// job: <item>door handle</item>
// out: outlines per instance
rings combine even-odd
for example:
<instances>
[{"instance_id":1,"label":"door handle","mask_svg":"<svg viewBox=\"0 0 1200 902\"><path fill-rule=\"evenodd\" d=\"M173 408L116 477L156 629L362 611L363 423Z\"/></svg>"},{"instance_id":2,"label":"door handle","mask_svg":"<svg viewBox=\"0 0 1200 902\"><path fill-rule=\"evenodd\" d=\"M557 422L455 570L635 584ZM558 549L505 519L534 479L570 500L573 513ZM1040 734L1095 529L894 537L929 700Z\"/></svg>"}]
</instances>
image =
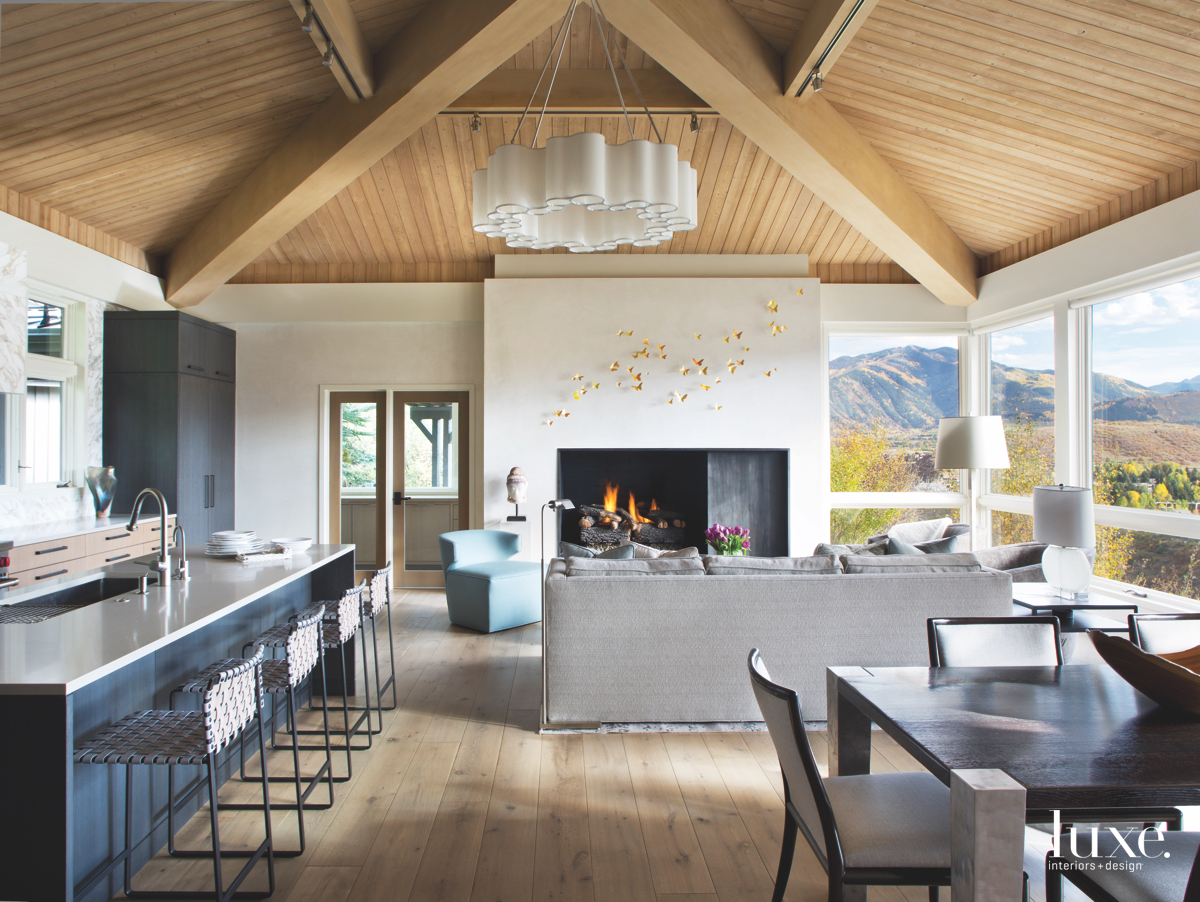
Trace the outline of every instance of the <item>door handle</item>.
<instances>
[{"instance_id":1,"label":"door handle","mask_svg":"<svg viewBox=\"0 0 1200 902\"><path fill-rule=\"evenodd\" d=\"M211 496L210 507L215 509L215 481L216 479L215 474L210 476L210 498Z\"/></svg>"},{"instance_id":2,"label":"door handle","mask_svg":"<svg viewBox=\"0 0 1200 902\"><path fill-rule=\"evenodd\" d=\"M393 492L393 505L401 505L405 501L410 500L414 500L408 496L404 496L402 492Z\"/></svg>"},{"instance_id":3,"label":"door handle","mask_svg":"<svg viewBox=\"0 0 1200 902\"><path fill-rule=\"evenodd\" d=\"M209 483L210 477L206 475L205 477L204 492L204 508L207 509L209 508Z\"/></svg>"}]
</instances>

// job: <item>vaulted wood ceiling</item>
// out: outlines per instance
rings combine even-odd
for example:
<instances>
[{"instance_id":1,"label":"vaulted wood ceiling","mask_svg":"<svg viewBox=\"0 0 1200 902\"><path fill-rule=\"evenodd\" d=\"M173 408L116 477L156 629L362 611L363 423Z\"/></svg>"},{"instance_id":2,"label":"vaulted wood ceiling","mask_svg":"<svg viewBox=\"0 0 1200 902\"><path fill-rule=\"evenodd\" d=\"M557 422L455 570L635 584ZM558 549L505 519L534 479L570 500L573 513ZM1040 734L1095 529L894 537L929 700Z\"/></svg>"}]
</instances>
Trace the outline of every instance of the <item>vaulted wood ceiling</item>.
<instances>
[{"instance_id":1,"label":"vaulted wood ceiling","mask_svg":"<svg viewBox=\"0 0 1200 902\"><path fill-rule=\"evenodd\" d=\"M1196 189L1200 153L1200 6L1190 0L881 0L826 78L823 95L990 269ZM3 4L0 22L0 186L16 214L107 236L95 244L130 246L151 256L166 254L338 88L286 0L213 0L195 3ZM494 256L510 250L470 230L470 174L512 130L516 119L489 115L476 135L462 112L434 118L254 260L237 281L484 278ZM726 120L703 114L696 135L681 112L661 117L660 127L699 171L701 225L649 253L808 253L825 278L876 281L902 278L887 256ZM779 54L788 48L811 4L805 0L743 0L731 4ZM372 51L378 51L426 5L425 0L352 0L352 8ZM573 69L602 68L605 57L589 16L578 17L562 65ZM552 116L542 136L599 128L614 138L626 131L616 116ZM550 48L549 29L504 64L509 69L539 68ZM656 62L622 37L631 67L657 69ZM634 119L639 138L649 133L645 116Z\"/></svg>"}]
</instances>

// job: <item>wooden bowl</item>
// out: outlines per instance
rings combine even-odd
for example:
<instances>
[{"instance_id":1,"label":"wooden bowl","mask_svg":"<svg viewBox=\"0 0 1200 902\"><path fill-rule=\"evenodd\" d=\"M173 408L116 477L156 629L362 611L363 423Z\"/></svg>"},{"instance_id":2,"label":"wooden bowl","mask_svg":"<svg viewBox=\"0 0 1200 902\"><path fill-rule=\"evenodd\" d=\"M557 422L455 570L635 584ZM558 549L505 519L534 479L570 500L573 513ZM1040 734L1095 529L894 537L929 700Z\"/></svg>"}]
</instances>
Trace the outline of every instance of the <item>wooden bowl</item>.
<instances>
[{"instance_id":1,"label":"wooden bowl","mask_svg":"<svg viewBox=\"0 0 1200 902\"><path fill-rule=\"evenodd\" d=\"M1162 656L1147 653L1126 639L1107 635L1097 630L1089 630L1088 634L1101 657L1124 679L1137 690L1162 706L1187 711L1200 716L1200 675ZM1170 656L1190 661L1196 660L1194 652L1182 652Z\"/></svg>"}]
</instances>

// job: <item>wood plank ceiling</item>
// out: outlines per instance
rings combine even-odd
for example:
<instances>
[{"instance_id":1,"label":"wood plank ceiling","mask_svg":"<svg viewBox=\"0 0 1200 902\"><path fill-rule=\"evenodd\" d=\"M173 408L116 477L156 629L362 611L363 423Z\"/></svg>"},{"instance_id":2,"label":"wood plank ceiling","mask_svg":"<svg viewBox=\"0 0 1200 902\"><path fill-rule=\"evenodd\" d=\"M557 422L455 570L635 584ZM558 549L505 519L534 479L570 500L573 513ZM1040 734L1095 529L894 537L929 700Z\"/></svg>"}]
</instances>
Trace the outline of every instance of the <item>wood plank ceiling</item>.
<instances>
[{"instance_id":1,"label":"wood plank ceiling","mask_svg":"<svg viewBox=\"0 0 1200 902\"><path fill-rule=\"evenodd\" d=\"M825 95L992 269L1196 188L1200 143L1200 6L1191 0L882 0L825 80ZM204 3L4 4L0 43L0 182L7 211L78 234L99 234L95 246L120 246L123 260L167 252L337 87L286 0L217 0ZM485 117L482 133L472 133L465 115L442 115L393 151L245 269L237 281L483 278L496 254L512 251L470 230L470 174L516 125L512 118ZM666 135L699 170L701 227L647 253L808 253L824 278L849 281L892 281L905 277L881 252L724 120L705 115L694 135L684 114L663 117ZM811 0L736 0L733 5L776 50L783 52L801 24ZM373 52L416 14L428 0L353 0L354 9ZM563 66L598 69L605 59L589 15L574 24ZM626 130L616 117L551 117L550 135L599 128L614 138ZM552 41L549 30L507 62L505 68L540 68ZM633 68L657 67L636 46L623 41ZM635 133L648 134L645 117L636 118Z\"/></svg>"}]
</instances>

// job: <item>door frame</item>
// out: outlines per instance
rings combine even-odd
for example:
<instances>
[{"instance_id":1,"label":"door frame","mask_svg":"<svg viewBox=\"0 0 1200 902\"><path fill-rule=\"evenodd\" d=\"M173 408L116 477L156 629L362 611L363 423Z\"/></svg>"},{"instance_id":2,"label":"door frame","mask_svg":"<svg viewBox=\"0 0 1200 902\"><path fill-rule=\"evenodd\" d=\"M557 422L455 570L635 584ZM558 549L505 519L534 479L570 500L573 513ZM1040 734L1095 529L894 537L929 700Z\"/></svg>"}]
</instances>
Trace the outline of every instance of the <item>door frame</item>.
<instances>
[{"instance_id":1,"label":"door frame","mask_svg":"<svg viewBox=\"0 0 1200 902\"><path fill-rule=\"evenodd\" d=\"M394 400L396 392L467 392L469 400L469 425L468 446L470 457L469 510L460 510L460 529L476 528L483 522L482 408L478 386L474 383L366 383L322 384L318 385L319 423L317 433L318 461L317 510L317 544L339 544L340 536L331 537L329 504L331 483L330 442L330 396L335 392L386 392L386 429L393 429L395 420ZM390 501L394 491L393 467L387 466L385 470L384 498ZM385 547L389 552L394 548L393 516L386 518Z\"/></svg>"},{"instance_id":2,"label":"door frame","mask_svg":"<svg viewBox=\"0 0 1200 902\"><path fill-rule=\"evenodd\" d=\"M385 428L387 417L387 398L377 391L335 391L329 393L326 410L327 468L328 498L332 500L333 488L336 481L340 486L340 454L335 458L334 447L341 448L341 435L333 429L334 421L332 411L336 405L339 410L338 422L340 422L340 405L351 403L377 404L376 465L376 546L374 556L378 568L387 560L389 549L385 543L387 524L387 471L390 452L388 431L378 425L378 412L382 410ZM326 530L332 538L336 534L340 542L342 512L339 492L339 506L327 504ZM361 571L356 562L356 574Z\"/></svg>"},{"instance_id":3,"label":"door frame","mask_svg":"<svg viewBox=\"0 0 1200 902\"><path fill-rule=\"evenodd\" d=\"M392 549L392 559L396 564L394 571L394 584L399 588L444 588L444 573L440 570L409 570L399 565L400 556L398 548L402 547L404 526L396 527L397 518L406 516L407 511L400 505L392 504L392 525L394 545ZM401 403L446 402L462 404L465 394L466 416L460 419L460 429L466 433L466 445L469 450L474 437L473 414L470 392L454 391L393 391L392 402L395 408L397 396L404 396ZM469 511L473 503L471 488L471 457L463 460L460 447L458 475L460 486L459 503L460 519L459 528L464 530L462 511ZM405 418L397 414L393 420L393 432L390 449L393 475L403 469ZM469 512L465 520L470 520Z\"/></svg>"}]
</instances>

